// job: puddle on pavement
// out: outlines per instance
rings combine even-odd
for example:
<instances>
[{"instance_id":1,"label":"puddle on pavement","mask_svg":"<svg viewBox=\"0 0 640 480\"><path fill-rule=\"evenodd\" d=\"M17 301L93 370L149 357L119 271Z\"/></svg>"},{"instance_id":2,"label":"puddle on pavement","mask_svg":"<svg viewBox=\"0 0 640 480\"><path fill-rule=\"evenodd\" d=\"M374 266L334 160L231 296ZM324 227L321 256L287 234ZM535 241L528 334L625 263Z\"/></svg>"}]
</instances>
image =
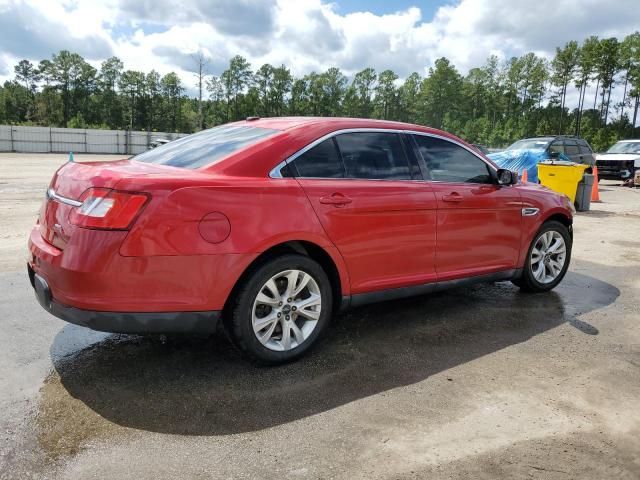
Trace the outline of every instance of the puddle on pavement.
<instances>
[{"instance_id":1,"label":"puddle on pavement","mask_svg":"<svg viewBox=\"0 0 640 480\"><path fill-rule=\"evenodd\" d=\"M209 339L177 337L162 341L156 337L99 334L69 324L60 331L51 346L51 356L55 369L44 382L35 419L38 442L51 462L76 455L87 443L130 433L137 430L174 434L215 436L257 431L317 414L366 397L422 381L433 375L518 343L572 320L575 316L613 303L620 293L616 288L604 282L573 272L559 291L541 295L523 295L509 283L479 285L422 297L364 307L338 316L325 337L310 355L295 363L276 368L256 367L242 360L220 334ZM581 332L596 335L598 330L582 321L574 325ZM593 294L585 301L583 292L588 286ZM568 301L573 305L569 315L564 306Z\"/></svg>"},{"instance_id":2,"label":"puddle on pavement","mask_svg":"<svg viewBox=\"0 0 640 480\"><path fill-rule=\"evenodd\" d=\"M89 440L108 437L122 431L122 428L98 415L82 402L71 397L60 381L60 377L56 372L52 372L46 379L41 390L41 399L38 413L35 419L38 444L45 454L48 460L55 461L62 457L75 456L83 444Z\"/></svg>"}]
</instances>

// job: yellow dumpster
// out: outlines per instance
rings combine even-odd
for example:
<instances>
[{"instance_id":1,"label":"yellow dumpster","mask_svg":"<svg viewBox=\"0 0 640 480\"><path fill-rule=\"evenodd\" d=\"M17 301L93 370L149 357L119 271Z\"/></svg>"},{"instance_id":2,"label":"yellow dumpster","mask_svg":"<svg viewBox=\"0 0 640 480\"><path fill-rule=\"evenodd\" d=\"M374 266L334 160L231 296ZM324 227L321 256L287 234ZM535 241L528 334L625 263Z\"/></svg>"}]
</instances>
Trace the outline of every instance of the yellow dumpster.
<instances>
[{"instance_id":1,"label":"yellow dumpster","mask_svg":"<svg viewBox=\"0 0 640 480\"><path fill-rule=\"evenodd\" d=\"M575 202L576 193L578 184L582 179L586 169L590 168L590 165L576 163L564 161L545 161L538 164L538 176L540 183L557 192L569 196L572 202Z\"/></svg>"}]
</instances>

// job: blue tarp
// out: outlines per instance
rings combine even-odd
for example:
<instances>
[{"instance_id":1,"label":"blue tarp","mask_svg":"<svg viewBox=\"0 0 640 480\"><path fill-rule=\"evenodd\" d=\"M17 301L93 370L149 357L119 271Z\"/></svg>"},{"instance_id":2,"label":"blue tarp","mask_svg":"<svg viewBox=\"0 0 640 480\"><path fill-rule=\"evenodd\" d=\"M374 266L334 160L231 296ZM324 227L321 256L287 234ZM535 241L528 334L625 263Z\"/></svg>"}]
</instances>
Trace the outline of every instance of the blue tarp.
<instances>
[{"instance_id":1,"label":"blue tarp","mask_svg":"<svg viewBox=\"0 0 640 480\"><path fill-rule=\"evenodd\" d=\"M538 183L538 170L537 166L541 161L550 160L549 155L547 151L538 149L521 149L519 150L509 150L488 154L488 157L494 161L499 167L517 172L521 177L524 170L527 170L528 182ZM557 160L564 160L569 161L571 160L562 153Z\"/></svg>"}]
</instances>

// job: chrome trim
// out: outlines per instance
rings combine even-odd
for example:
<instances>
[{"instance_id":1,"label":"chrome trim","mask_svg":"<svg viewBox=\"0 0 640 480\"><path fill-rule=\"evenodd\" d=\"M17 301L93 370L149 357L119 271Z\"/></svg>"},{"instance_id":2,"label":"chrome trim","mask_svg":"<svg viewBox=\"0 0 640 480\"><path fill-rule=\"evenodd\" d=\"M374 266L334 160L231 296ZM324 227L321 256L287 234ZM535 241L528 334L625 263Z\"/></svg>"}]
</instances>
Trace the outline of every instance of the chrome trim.
<instances>
[{"instance_id":1,"label":"chrome trim","mask_svg":"<svg viewBox=\"0 0 640 480\"><path fill-rule=\"evenodd\" d=\"M269 178L283 178L280 171L284 166L320 143L328 139L341 134L349 133L376 132L404 134L409 134L425 136L441 139L450 142L463 148L475 156L486 164L491 169L495 172L497 171L496 167L478 154L478 152L462 143L445 136L433 133L423 132L412 130L408 130L384 128L372 128L358 128L342 129L331 132L317 139L293 154L274 167L269 173ZM428 179L418 181L434 181Z\"/></svg>"},{"instance_id":2,"label":"chrome trim","mask_svg":"<svg viewBox=\"0 0 640 480\"><path fill-rule=\"evenodd\" d=\"M49 188L46 193L47 199L52 200L68 205L75 207L80 207L84 203L76 200L61 196L61 195L57 194L53 188Z\"/></svg>"},{"instance_id":3,"label":"chrome trim","mask_svg":"<svg viewBox=\"0 0 640 480\"><path fill-rule=\"evenodd\" d=\"M539 213L539 209L538 208L530 207L525 207L523 208L522 209L522 216L534 216L538 214Z\"/></svg>"},{"instance_id":4,"label":"chrome trim","mask_svg":"<svg viewBox=\"0 0 640 480\"><path fill-rule=\"evenodd\" d=\"M281 173L281 169L287 165L287 162L288 161L284 160L281 162L269 172L269 177L272 178L283 178L282 174Z\"/></svg>"}]
</instances>

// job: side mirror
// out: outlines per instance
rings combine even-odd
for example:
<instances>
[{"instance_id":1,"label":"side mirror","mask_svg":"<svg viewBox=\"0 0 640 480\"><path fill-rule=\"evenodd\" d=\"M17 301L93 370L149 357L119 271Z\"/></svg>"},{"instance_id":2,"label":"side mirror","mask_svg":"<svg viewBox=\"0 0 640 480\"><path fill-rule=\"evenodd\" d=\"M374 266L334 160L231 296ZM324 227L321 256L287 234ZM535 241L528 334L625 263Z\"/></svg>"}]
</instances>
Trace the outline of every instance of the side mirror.
<instances>
[{"instance_id":1,"label":"side mirror","mask_svg":"<svg viewBox=\"0 0 640 480\"><path fill-rule=\"evenodd\" d=\"M558 159L560 157L560 153L558 151L554 151L552 150L549 152L550 158L554 159Z\"/></svg>"},{"instance_id":2,"label":"side mirror","mask_svg":"<svg viewBox=\"0 0 640 480\"><path fill-rule=\"evenodd\" d=\"M512 185L518 183L518 175L514 172L507 169L497 169L497 181L499 185Z\"/></svg>"}]
</instances>

